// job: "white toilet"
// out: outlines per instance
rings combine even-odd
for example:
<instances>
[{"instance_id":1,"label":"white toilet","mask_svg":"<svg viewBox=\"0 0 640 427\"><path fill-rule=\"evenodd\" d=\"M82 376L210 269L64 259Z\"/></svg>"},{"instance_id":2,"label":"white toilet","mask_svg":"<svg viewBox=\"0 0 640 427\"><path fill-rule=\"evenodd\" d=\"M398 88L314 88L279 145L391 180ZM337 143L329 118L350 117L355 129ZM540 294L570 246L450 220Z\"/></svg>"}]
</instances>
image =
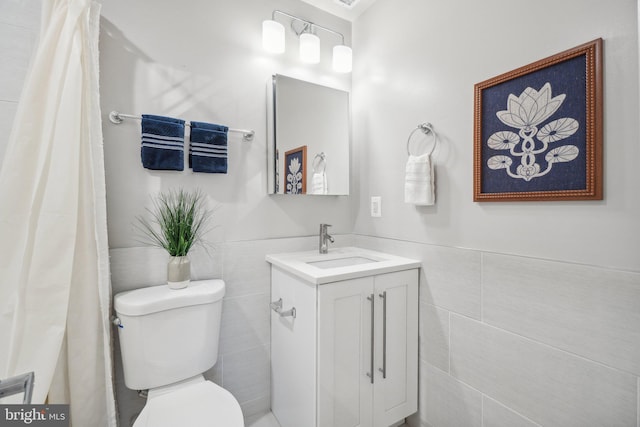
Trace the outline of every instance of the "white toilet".
<instances>
[{"instance_id":1,"label":"white toilet","mask_svg":"<svg viewBox=\"0 0 640 427\"><path fill-rule=\"evenodd\" d=\"M240 406L231 393L212 382L205 380L202 374L215 365L217 360L222 302L226 287L222 280L192 281L185 289L174 290L165 285L149 287L120 293L114 297L114 307L118 317L120 343L126 387L136 390L149 390L147 402L133 427L174 427L178 426L201 427L245 427Z\"/></svg>"}]
</instances>

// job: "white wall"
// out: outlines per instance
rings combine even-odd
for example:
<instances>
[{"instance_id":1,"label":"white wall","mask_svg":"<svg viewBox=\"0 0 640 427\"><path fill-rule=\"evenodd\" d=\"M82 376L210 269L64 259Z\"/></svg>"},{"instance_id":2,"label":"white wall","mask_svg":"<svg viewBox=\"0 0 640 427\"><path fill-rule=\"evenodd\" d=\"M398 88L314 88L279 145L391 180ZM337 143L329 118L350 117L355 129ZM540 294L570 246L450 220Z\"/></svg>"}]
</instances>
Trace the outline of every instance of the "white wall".
<instances>
[{"instance_id":1,"label":"white wall","mask_svg":"<svg viewBox=\"0 0 640 427\"><path fill-rule=\"evenodd\" d=\"M420 298L420 412L410 419L411 426L448 427L623 426L638 427L640 405L640 203L635 166L640 149L638 134L638 17L636 1L577 0L526 2L503 0L452 2L443 0L379 0L354 23L354 173L358 194L354 201L355 245L421 259ZM605 200L598 202L472 203L473 84L599 37L604 38L604 166ZM403 203L403 178L407 135L419 122L431 121L442 138L436 151L437 205L418 208ZM382 218L369 218L369 196L382 195Z\"/></svg>"},{"instance_id":2,"label":"white wall","mask_svg":"<svg viewBox=\"0 0 640 427\"><path fill-rule=\"evenodd\" d=\"M635 270L640 270L640 196L637 190L637 160L640 155L638 127L638 47L636 1L571 0L565 1L544 0L533 3L498 0L455 2L439 0L407 0L400 3L388 0L380 0L354 23L354 136L358 203L355 210L355 232L441 245L477 249ZM474 203L472 199L473 139L473 98L474 84L594 39L604 38L604 201ZM403 203L403 181L407 136L416 125L426 121L432 123L441 138L435 154L437 193L437 206L417 208ZM381 195L383 218L369 218L369 197Z\"/></svg>"},{"instance_id":3,"label":"white wall","mask_svg":"<svg viewBox=\"0 0 640 427\"><path fill-rule=\"evenodd\" d=\"M287 53L281 58L263 53L261 45L261 24L276 8L344 33L349 42L350 24L296 0L189 1L149 0L141 1L111 0L103 3L100 42L100 85L103 120L109 238L113 291L117 292L166 282L166 254L161 250L141 246L133 230L136 216L143 214L151 196L161 190L180 186L188 189L201 188L214 210L213 231L208 237L214 246L208 253L198 249L191 254L193 280L215 277L224 279L226 284L218 362L205 376L231 391L241 405L247 420L270 409L269 265L264 260L265 254L315 248L318 223L333 223L335 233L351 232L349 197L267 196L266 90L272 74L278 73L345 90L351 90L351 76L331 72L330 44L324 41L320 65L309 67L298 62L296 38L289 31ZM145 170L140 163L140 123L130 119L117 126L107 120L111 110L132 114L148 113L225 124L233 128L254 129L256 134L253 142L243 142L238 134L229 135L229 166L227 175ZM144 405L144 400L124 386L119 351L116 346L116 388L121 424L127 427Z\"/></svg>"},{"instance_id":4,"label":"white wall","mask_svg":"<svg viewBox=\"0 0 640 427\"><path fill-rule=\"evenodd\" d=\"M101 23L101 106L103 111L108 202L109 238L111 247L128 247L138 245L132 233L135 216L142 214L151 194L163 189L179 186L203 189L216 209L214 241L223 241L316 234L319 222L333 223L335 233L350 231L348 198L342 197L314 198L272 197L267 195L266 154L266 84L272 74L279 73L349 90L351 77L331 72L329 43L323 43L322 63L313 67L305 66L297 60L297 43L290 31L286 57L274 57L261 50L261 24L276 8L350 35L350 24L307 5L293 0L268 1L246 0L233 2L197 0L182 5L170 0L133 2L117 0L104 2ZM107 115L112 110L133 114L149 113L224 124L236 128L254 129L257 133L253 142L243 142L239 136L230 134L228 175L195 174L188 170L181 172L152 171L141 168L139 151L140 123L129 120L118 126L108 122Z\"/></svg>"},{"instance_id":5,"label":"white wall","mask_svg":"<svg viewBox=\"0 0 640 427\"><path fill-rule=\"evenodd\" d=\"M634 0L539 2L533 5L505 0L470 1L462 7L443 0L407 0L400 2L380 0L354 24L354 128L353 217L348 198L301 198L266 196L266 164L264 87L274 71L337 87L350 85L330 72L328 62L317 68L300 67L292 54L277 60L260 52L260 23L276 7L348 33L348 24L293 1L192 2L187 6L166 1L146 3L111 0L103 5L101 36L101 74L113 281L116 291L163 281L163 254L137 245L130 232L134 216L140 213L150 192L178 185L201 186L220 208L213 261L199 253L194 278L224 277L229 287L223 321L222 358L209 377L226 384L241 400L245 414L256 414L269 408L268 282L264 253L314 248L315 238L273 239L269 237L313 235L319 222L332 222L339 232L363 233L354 243L421 259L424 267L421 283L421 418L433 425L518 425L553 425L551 417L618 414L619 425L632 425L634 402L638 403L640 304L639 197L634 167L638 153L638 59L637 12ZM473 83L598 37L605 38L605 198L603 202L478 203L472 203ZM226 176L195 176L188 173L152 172L140 168L137 121L114 126L105 117L112 108L127 113L153 112L191 119L214 120L257 130L256 141L248 144L232 139L230 173ZM5 60L0 63L0 158L3 150L37 30L40 1L0 0L0 49ZM432 122L443 138L435 157L438 170L438 199L436 207L416 209L401 202L406 135L423 120ZM132 393L118 396L126 422L144 402ZM383 218L369 219L369 195L383 195ZM559 364L567 374L560 381L578 388L560 388L551 368ZM520 378L535 364L540 375L524 383ZM539 233L522 227L541 221L546 225ZM615 399L593 394L605 385ZM606 405L593 404L590 396L601 396ZM498 383L480 372L503 375ZM582 395L563 400L565 391ZM487 345L473 341L481 335ZM518 354L532 355L519 361Z\"/></svg>"}]
</instances>

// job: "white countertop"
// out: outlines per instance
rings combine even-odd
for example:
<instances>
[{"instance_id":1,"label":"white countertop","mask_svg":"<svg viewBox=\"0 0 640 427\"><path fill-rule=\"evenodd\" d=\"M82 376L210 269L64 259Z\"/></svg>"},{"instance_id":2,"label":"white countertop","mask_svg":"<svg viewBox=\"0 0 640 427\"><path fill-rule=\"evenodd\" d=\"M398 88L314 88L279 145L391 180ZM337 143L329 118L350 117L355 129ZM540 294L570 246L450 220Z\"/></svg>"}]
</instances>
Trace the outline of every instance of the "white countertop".
<instances>
[{"instance_id":1,"label":"white countertop","mask_svg":"<svg viewBox=\"0 0 640 427\"><path fill-rule=\"evenodd\" d=\"M341 248L331 248L327 254L321 254L317 251L293 252L289 253L271 254L266 256L266 261L277 267L313 284L321 284L404 270L421 267L420 261L375 251L354 247L345 247ZM348 262L353 259L354 264L331 267L319 267L318 265L335 263L337 265Z\"/></svg>"}]
</instances>

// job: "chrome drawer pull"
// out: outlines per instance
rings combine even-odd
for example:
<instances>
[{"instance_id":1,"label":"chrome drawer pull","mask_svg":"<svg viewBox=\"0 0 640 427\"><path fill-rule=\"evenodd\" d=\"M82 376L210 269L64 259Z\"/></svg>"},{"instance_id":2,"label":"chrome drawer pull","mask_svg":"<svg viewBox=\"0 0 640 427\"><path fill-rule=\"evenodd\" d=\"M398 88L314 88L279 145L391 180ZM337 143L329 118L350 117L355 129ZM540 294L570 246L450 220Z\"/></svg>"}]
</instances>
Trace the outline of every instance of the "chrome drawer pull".
<instances>
[{"instance_id":1,"label":"chrome drawer pull","mask_svg":"<svg viewBox=\"0 0 640 427\"><path fill-rule=\"evenodd\" d=\"M270 303L270 307L274 312L278 313L280 317L291 317L296 318L296 308L294 307L288 310L284 310L282 309L283 305L283 301L281 297L277 301Z\"/></svg>"},{"instance_id":2,"label":"chrome drawer pull","mask_svg":"<svg viewBox=\"0 0 640 427\"><path fill-rule=\"evenodd\" d=\"M387 369L387 292L385 291L378 296L383 299L383 359L383 366L379 370L383 375L383 379L386 379Z\"/></svg>"},{"instance_id":3,"label":"chrome drawer pull","mask_svg":"<svg viewBox=\"0 0 640 427\"><path fill-rule=\"evenodd\" d=\"M375 323L375 312L374 314L375 306L375 296L376 295L372 294L366 298L371 302L371 340L370 369L370 373L367 373L367 375L370 379L371 384L374 384L374 357L375 345L374 341L375 333L374 329Z\"/></svg>"}]
</instances>

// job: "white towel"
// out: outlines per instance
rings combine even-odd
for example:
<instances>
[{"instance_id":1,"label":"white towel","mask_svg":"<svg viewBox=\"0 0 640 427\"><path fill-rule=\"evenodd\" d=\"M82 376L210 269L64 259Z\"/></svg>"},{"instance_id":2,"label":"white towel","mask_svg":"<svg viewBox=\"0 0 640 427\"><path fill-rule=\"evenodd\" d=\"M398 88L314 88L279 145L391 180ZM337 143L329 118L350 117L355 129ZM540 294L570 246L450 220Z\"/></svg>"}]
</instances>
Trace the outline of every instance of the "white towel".
<instances>
[{"instance_id":1,"label":"white towel","mask_svg":"<svg viewBox=\"0 0 640 427\"><path fill-rule=\"evenodd\" d=\"M434 171L431 163L430 154L424 154L419 156L410 155L406 164L405 181L405 203L408 203L422 206L435 205L435 190Z\"/></svg>"},{"instance_id":2,"label":"white towel","mask_svg":"<svg viewBox=\"0 0 640 427\"><path fill-rule=\"evenodd\" d=\"M325 172L316 172L312 174L311 190L310 194L325 195L328 193L327 178Z\"/></svg>"}]
</instances>

